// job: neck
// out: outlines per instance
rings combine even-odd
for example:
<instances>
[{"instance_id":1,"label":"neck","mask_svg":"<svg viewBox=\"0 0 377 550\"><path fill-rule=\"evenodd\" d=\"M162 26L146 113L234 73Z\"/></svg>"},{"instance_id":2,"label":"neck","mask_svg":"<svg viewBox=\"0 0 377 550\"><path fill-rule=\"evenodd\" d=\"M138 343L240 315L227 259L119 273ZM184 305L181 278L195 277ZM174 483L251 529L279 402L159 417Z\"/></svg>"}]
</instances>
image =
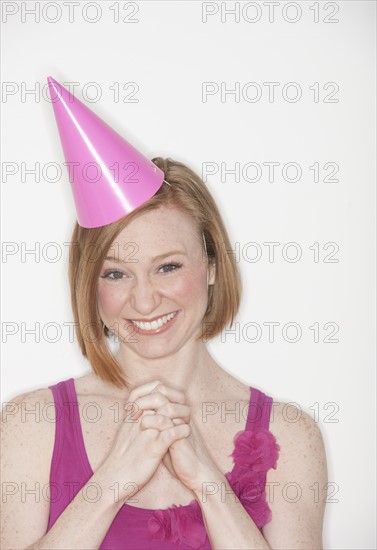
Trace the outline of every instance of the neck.
<instances>
[{"instance_id":1,"label":"neck","mask_svg":"<svg viewBox=\"0 0 377 550\"><path fill-rule=\"evenodd\" d=\"M150 358L140 356L121 346L114 357L120 365L131 389L148 382L158 380L167 385L184 392L189 404L199 400L204 393L208 395L209 385L214 380L221 369L212 358L203 342L183 347L173 354Z\"/></svg>"}]
</instances>

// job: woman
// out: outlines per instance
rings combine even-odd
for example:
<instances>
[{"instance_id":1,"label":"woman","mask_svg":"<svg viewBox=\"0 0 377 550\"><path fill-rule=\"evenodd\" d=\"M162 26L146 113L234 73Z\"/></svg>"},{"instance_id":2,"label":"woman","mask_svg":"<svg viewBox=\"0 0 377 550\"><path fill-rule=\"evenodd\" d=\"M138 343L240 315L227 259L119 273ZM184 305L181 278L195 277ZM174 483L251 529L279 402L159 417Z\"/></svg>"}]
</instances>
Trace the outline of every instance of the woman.
<instances>
[{"instance_id":1,"label":"woman","mask_svg":"<svg viewBox=\"0 0 377 550\"><path fill-rule=\"evenodd\" d=\"M322 549L322 525L325 499L326 463L321 433L311 417L300 410L293 423L284 403L273 403L268 395L235 379L212 358L205 344L233 322L239 307L241 288L240 277L234 257L225 251L232 249L219 212L204 182L187 166L169 159L155 158L152 162L163 173L164 181L153 195L124 216L106 224L89 227L77 223L72 236L69 274L73 310L79 344L93 371L86 375L18 396L3 425L3 484L7 483L2 515L2 544L3 548L136 549L210 548L217 549ZM23 412L35 408L47 412L32 422ZM115 336L119 344L114 356L109 338Z\"/></svg>"}]
</instances>

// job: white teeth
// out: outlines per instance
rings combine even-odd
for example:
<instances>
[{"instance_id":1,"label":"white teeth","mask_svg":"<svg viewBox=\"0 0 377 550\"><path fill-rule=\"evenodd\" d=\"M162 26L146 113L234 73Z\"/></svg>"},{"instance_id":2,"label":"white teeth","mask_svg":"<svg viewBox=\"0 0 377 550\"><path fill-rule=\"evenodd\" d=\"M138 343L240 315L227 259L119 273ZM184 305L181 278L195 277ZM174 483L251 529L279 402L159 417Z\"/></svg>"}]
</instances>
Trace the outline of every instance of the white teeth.
<instances>
[{"instance_id":1,"label":"white teeth","mask_svg":"<svg viewBox=\"0 0 377 550\"><path fill-rule=\"evenodd\" d=\"M151 322L140 322L132 321L137 327L142 329L143 330L155 330L161 327L165 324L172 318L176 315L177 311L173 313L169 314Z\"/></svg>"}]
</instances>

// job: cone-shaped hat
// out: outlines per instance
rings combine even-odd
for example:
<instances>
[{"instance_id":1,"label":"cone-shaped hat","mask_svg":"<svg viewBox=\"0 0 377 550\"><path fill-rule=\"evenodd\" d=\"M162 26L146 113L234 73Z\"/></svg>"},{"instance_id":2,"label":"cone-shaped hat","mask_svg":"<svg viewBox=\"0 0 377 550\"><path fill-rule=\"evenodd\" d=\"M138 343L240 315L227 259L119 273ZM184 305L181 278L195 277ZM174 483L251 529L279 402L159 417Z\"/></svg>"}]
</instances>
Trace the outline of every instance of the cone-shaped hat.
<instances>
[{"instance_id":1,"label":"cone-shaped hat","mask_svg":"<svg viewBox=\"0 0 377 550\"><path fill-rule=\"evenodd\" d=\"M51 99L67 165L76 207L78 223L83 227L89 228L103 226L116 221L134 210L152 197L161 186L164 180L164 173L151 161L144 156L53 78L49 77L48 82Z\"/></svg>"}]
</instances>

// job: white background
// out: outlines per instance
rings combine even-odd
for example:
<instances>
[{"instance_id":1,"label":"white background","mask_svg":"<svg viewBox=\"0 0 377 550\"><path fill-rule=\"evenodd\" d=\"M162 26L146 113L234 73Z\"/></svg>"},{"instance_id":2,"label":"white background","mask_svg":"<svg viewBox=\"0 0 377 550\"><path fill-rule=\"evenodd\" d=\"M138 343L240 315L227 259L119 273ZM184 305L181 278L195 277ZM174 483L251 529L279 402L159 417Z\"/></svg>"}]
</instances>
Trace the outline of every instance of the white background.
<instances>
[{"instance_id":1,"label":"white background","mask_svg":"<svg viewBox=\"0 0 377 550\"><path fill-rule=\"evenodd\" d=\"M279 401L295 402L319 421L326 445L331 495L325 513L324 540L326 549L376 549L374 522L375 342L375 36L376 4L372 1L278 3L272 15L266 3L258 2L260 21L247 22L258 14L255 6L238 3L241 17L223 14L220 2L206 8L217 12L203 21L203 2L138 2L135 23L121 21L132 13L119 2L119 22L115 22L114 1L97 3L80 2L70 24L68 7L60 2L61 18L54 2L46 11L40 3L41 22L24 12L39 3L3 2L3 147L3 163L16 163L19 173L2 178L2 239L14 253L2 256L2 402L24 392L78 376L90 369L75 341L70 342L67 324L72 321L67 273L68 246L75 218L74 206L52 108L46 95L25 94L25 90L45 86L48 74L63 83L77 82L74 93L149 158L160 155L185 162L201 175L204 163L216 163L220 171L206 181L220 208L238 257L244 284L244 296L238 319L239 337L229 333L207 344L216 360L225 369ZM227 169L254 161L263 169L259 181L252 182L220 172L221 162ZM29 170L38 161L41 167L58 162L64 171L60 180L52 184L53 170L36 182L34 174L22 174L21 163ZM240 87L240 97L217 93L203 100L203 82L213 82L219 89ZM281 167L290 162L298 163L303 173L297 182L289 182ZM291 263L281 254L285 243L296 242L303 256ZM299 101L290 102L281 90L290 81L303 92ZM136 102L125 102L124 84L137 83ZM290 329L284 339L283 326L295 322L302 332L297 342L286 341L296 333ZM250 321L261 325L260 340L253 342L256 331L241 332ZM263 163L280 162L272 182ZM332 173L325 163L336 163L340 169L330 182L323 179ZM250 101L255 92L250 83L258 83L263 94L258 101ZM266 82L277 82L274 100L270 102ZM273 261L269 261L267 242L278 242ZM252 263L255 250L247 245L258 242L263 256ZM279 322L271 341L265 322ZM339 86L334 102L324 102L334 86ZM319 182L314 182L314 163L320 163ZM119 83L120 99L114 102L114 83ZM40 246L40 255L20 253ZM315 102L312 87L318 82L319 100ZM38 323L37 334L24 334ZM55 341L53 325L62 331ZM51 260L59 249L62 254L58 261ZM317 245L319 253L316 262L313 250ZM291 258L295 251L289 247L286 253ZM222 6L235 9L234 1ZM289 88L288 97L294 97L294 88Z\"/></svg>"}]
</instances>

